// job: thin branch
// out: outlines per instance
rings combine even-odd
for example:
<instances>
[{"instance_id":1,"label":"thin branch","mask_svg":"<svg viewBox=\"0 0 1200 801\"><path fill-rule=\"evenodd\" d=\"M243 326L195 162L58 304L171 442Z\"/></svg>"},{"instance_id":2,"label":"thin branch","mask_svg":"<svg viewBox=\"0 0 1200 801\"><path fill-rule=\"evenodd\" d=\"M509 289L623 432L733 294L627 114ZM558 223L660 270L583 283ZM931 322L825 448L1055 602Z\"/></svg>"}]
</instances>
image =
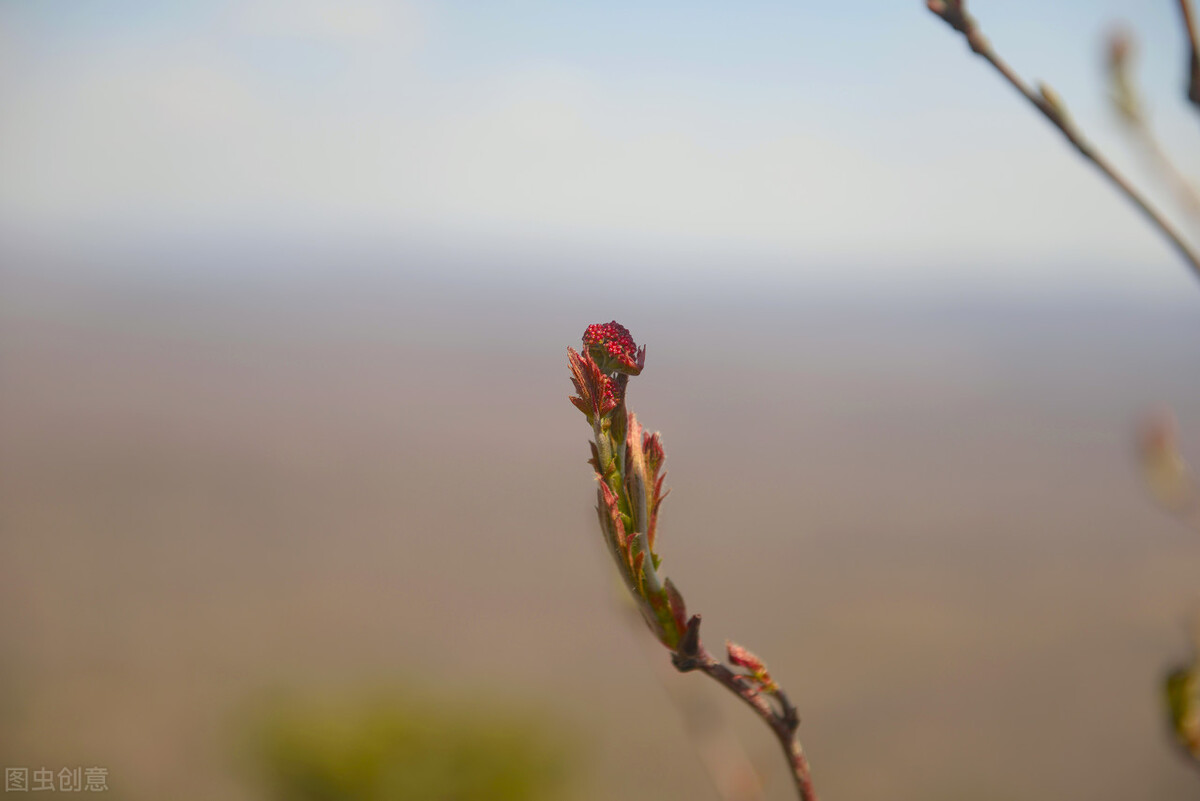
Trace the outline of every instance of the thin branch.
<instances>
[{"instance_id":1,"label":"thin branch","mask_svg":"<svg viewBox=\"0 0 1200 801\"><path fill-rule=\"evenodd\" d=\"M1194 185L1190 182L1164 149L1147 122L1143 121L1129 127L1130 133L1164 183L1169 186L1180 204L1194 218L1200 219L1200 195Z\"/></svg>"},{"instance_id":2,"label":"thin branch","mask_svg":"<svg viewBox=\"0 0 1200 801\"><path fill-rule=\"evenodd\" d=\"M766 692L746 676L735 673L708 653L699 639L700 615L692 615L685 634L671 660L680 672L700 671L712 678L738 697L758 714L771 729L783 750L801 801L816 801L817 797L811 776L811 770L797 735L799 724L798 711L781 689L768 693L778 701L779 709L774 708L764 696Z\"/></svg>"},{"instance_id":3,"label":"thin branch","mask_svg":"<svg viewBox=\"0 0 1200 801\"><path fill-rule=\"evenodd\" d=\"M997 55L972 18L966 13L964 0L927 0L928 8L966 38L971 50L983 58L1054 125L1080 154L1102 172L1109 181L1134 204L1151 223L1166 237L1177 252L1187 263L1196 277L1200 280L1200 258L1190 247L1171 223L1122 175L1109 162L1081 133L1068 116L1062 103L1053 90L1043 84L1037 93L1001 58Z\"/></svg>"},{"instance_id":4,"label":"thin branch","mask_svg":"<svg viewBox=\"0 0 1200 801\"><path fill-rule=\"evenodd\" d=\"M681 672L702 671L736 694L768 724L783 748L801 801L817 801L809 766L795 734L800 723L796 710L757 657L735 643L726 643L730 662L750 673L738 675L708 654L699 640L700 615L687 616L685 600L674 583L659 572L659 558L654 548L659 506L664 498L662 465L665 458L660 434L647 432L625 405L628 377L642 373L646 349L638 347L627 329L615 321L589 325L582 339L583 353L568 347L568 360L576 395L569 400L586 415L596 437L591 448L598 490L597 511L601 529L627 589L652 633L672 653L672 663ZM772 697L780 707L776 710L764 696Z\"/></svg>"},{"instance_id":5,"label":"thin branch","mask_svg":"<svg viewBox=\"0 0 1200 801\"><path fill-rule=\"evenodd\" d=\"M1188 82L1187 96L1190 102L1200 108L1200 58L1196 20L1191 8L1190 0L1178 0L1189 45Z\"/></svg>"},{"instance_id":6,"label":"thin branch","mask_svg":"<svg viewBox=\"0 0 1200 801\"><path fill-rule=\"evenodd\" d=\"M1181 206L1190 214L1194 222L1200 222L1200 193L1161 145L1152 127L1133 74L1133 63L1136 50L1134 37L1127 29L1118 28L1109 36L1107 44L1107 66L1109 82L1109 97L1113 108L1126 131L1163 182L1172 190Z\"/></svg>"}]
</instances>

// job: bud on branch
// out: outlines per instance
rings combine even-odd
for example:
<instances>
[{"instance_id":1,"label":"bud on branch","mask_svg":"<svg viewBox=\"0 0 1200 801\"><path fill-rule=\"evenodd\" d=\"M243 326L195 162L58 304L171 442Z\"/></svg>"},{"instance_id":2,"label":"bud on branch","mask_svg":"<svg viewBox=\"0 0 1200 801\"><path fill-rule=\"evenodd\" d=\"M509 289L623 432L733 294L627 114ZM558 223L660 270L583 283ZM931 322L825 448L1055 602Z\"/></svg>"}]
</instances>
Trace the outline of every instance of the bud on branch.
<instances>
[{"instance_id":1,"label":"bud on branch","mask_svg":"<svg viewBox=\"0 0 1200 801\"><path fill-rule=\"evenodd\" d=\"M587 326L580 353L568 347L568 361L575 393L570 400L587 418L593 432L590 461L597 480L597 513L604 539L624 583L653 634L672 654L672 662L680 672L701 671L721 684L749 705L769 725L784 751L801 801L816 801L807 760L796 737L799 715L759 658L739 645L727 643L729 662L748 673L736 673L709 654L700 640L700 615L688 616L683 596L670 579L663 577L657 548L657 518L665 496L663 467L665 456L660 434L645 431L634 414L626 409L628 380L643 372L646 348L638 348L627 328L615 322Z\"/></svg>"},{"instance_id":2,"label":"bud on branch","mask_svg":"<svg viewBox=\"0 0 1200 801\"><path fill-rule=\"evenodd\" d=\"M645 347L638 348L628 330L615 321L588 326L583 337L583 353L568 348L568 359L576 395L569 400L584 413L593 428L592 461L599 484L597 510L603 533L623 579L656 637L669 649L676 650L687 624L686 607L682 596L670 580L660 576L661 559L655 551L658 512L665 497L663 465L665 457L659 434L646 432L633 414L624 407L628 378L640 374L645 364Z\"/></svg>"}]
</instances>

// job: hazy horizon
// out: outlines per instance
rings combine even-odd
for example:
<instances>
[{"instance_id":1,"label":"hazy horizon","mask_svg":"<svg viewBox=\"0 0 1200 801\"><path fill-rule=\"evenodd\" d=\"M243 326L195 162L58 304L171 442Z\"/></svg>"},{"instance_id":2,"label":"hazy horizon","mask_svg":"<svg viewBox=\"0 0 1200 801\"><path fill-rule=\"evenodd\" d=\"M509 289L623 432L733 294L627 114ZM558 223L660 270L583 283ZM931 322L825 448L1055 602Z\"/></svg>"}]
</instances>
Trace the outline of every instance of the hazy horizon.
<instances>
[{"instance_id":1,"label":"hazy horizon","mask_svg":"<svg viewBox=\"0 0 1200 801\"><path fill-rule=\"evenodd\" d=\"M500 698L546 711L578 749L572 798L713 797L673 710L613 599L611 568L598 545L583 418L569 404L565 352L589 322L619 318L649 350L647 370L631 384L631 404L647 426L664 431L671 493L661 520L663 565L704 619L712 644L730 636L762 654L799 703L818 782L833 799L1193 797L1195 779L1167 745L1156 692L1163 668L1183 656L1200 563L1196 537L1152 505L1133 462L1132 431L1144 410L1171 403L1180 419L1185 450L1196 453L1200 415L1200 297L1169 303L1139 297L899 296L777 291L749 282L717 281L671 293L669 281L607 284L591 264L560 263L560 273L491 272L376 271L346 256L300 277L283 269L147 270L5 261L0 316L0 463L5 537L0 541L1 751L12 764L102 763L121 798L254 798L253 784L232 754L230 721L280 685L310 694L397 683L413 691ZM715 700L771 779L770 799L788 797L772 743L735 707L685 676L674 687Z\"/></svg>"}]
</instances>

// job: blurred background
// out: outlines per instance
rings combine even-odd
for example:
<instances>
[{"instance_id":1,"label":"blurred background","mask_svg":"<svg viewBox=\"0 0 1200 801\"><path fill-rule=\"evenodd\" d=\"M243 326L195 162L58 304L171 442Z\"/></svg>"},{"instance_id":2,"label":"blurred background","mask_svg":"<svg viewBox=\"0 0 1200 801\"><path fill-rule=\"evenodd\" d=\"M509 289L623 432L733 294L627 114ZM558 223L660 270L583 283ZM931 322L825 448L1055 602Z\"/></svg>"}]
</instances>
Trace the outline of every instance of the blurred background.
<instances>
[{"instance_id":1,"label":"blurred background","mask_svg":"<svg viewBox=\"0 0 1200 801\"><path fill-rule=\"evenodd\" d=\"M0 9L0 762L7 768L104 767L113 799L718 799L670 693L726 716L775 800L791 797L775 744L758 722L698 676L673 676L622 607L595 521L585 419L570 405L565 353L589 323L619 319L648 350L647 370L631 384L630 406L665 437L671 493L660 522L663 562L716 645L729 636L761 654L798 704L819 789L831 799L1197 798L1200 784L1169 747L1157 691L1164 669L1187 654L1186 622L1200 601L1200 538L1155 508L1140 483L1131 441L1142 410L1170 403L1193 454L1200 448L1200 286L1155 234L920 2L784 3L321 0L156 3L5 0ZM1182 105L1185 44L1173 2L976 2L972 7L992 42L1024 75L1049 79L1093 139L1170 208L1107 108L1101 42L1116 20L1131 22L1141 43L1138 73L1156 129L1187 171L1200 173L1195 115Z\"/></svg>"}]
</instances>

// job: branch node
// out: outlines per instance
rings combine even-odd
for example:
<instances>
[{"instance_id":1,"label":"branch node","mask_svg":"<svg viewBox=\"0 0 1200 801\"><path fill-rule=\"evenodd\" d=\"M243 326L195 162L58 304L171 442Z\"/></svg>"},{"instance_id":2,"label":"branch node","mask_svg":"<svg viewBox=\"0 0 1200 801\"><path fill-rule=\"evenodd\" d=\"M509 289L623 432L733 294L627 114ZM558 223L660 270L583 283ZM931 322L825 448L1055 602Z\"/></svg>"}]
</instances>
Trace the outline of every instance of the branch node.
<instances>
[{"instance_id":1,"label":"branch node","mask_svg":"<svg viewBox=\"0 0 1200 801\"><path fill-rule=\"evenodd\" d=\"M701 620L701 615L695 613L689 620L676 651L672 653L672 664L681 672L688 672L699 668L700 644L700 637L699 632Z\"/></svg>"},{"instance_id":2,"label":"branch node","mask_svg":"<svg viewBox=\"0 0 1200 801\"><path fill-rule=\"evenodd\" d=\"M800 724L800 717L797 709L790 701L786 694L781 689L776 691L775 695L779 701L781 708L780 720L787 728L790 733L794 735L798 729Z\"/></svg>"}]
</instances>

